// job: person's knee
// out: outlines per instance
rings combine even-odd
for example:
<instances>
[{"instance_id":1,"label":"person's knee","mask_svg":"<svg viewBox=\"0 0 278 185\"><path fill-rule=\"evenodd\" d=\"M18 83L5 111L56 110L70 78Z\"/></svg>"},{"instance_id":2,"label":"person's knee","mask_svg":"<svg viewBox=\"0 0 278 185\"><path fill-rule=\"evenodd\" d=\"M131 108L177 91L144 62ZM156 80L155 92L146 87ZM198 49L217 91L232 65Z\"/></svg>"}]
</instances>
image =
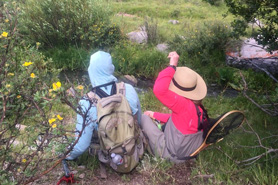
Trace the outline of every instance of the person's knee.
<instances>
[{"instance_id":1,"label":"person's knee","mask_svg":"<svg viewBox=\"0 0 278 185\"><path fill-rule=\"evenodd\" d=\"M142 129L147 128L145 127L149 124L148 123L152 121L150 117L146 115L142 114L141 121L141 123Z\"/></svg>"}]
</instances>

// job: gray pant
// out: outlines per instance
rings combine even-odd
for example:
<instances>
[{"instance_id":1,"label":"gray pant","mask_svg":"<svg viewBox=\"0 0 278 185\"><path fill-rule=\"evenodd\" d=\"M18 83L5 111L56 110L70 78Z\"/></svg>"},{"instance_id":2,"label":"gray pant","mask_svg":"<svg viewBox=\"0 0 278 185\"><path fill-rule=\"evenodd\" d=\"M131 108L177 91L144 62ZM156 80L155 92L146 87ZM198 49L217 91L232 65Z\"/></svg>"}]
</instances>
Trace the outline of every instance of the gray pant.
<instances>
[{"instance_id":1,"label":"gray pant","mask_svg":"<svg viewBox=\"0 0 278 185\"><path fill-rule=\"evenodd\" d=\"M141 122L142 130L143 132L148 139L149 145L153 154L160 157L164 158L176 163L184 162L184 160L180 160L175 157L175 155L179 155L174 151L178 151L181 155L181 156L186 157L188 156L196 150L201 144L203 140L202 136L202 132L199 132L195 134L184 135L179 132L175 127L170 118L165 129L165 133L160 130L152 120L149 116L143 115L142 116ZM173 143L168 148L168 150L166 146L166 143ZM180 148L187 148L187 150L185 151L180 150ZM170 138L176 140L178 141L171 141ZM170 155L169 150L171 150L171 154ZM179 143L176 145L175 147L175 143ZM166 135L168 136L170 137L166 137ZM182 143L178 142L182 141Z\"/></svg>"}]
</instances>

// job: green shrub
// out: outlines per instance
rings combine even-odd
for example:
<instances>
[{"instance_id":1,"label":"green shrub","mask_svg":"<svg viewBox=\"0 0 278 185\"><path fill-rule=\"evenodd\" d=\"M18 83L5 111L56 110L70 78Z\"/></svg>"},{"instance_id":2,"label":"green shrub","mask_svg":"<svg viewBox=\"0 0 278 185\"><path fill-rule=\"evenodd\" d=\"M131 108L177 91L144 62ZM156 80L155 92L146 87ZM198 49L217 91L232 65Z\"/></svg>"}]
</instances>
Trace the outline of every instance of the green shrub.
<instances>
[{"instance_id":1,"label":"green shrub","mask_svg":"<svg viewBox=\"0 0 278 185\"><path fill-rule=\"evenodd\" d=\"M48 49L43 52L45 56L46 56L53 59L52 67L57 68L61 68L67 70L67 69L72 70L79 69L83 69L87 67L89 58L89 52L84 49L80 48L82 47L77 48L73 46L68 46L70 47L57 47Z\"/></svg>"},{"instance_id":2,"label":"green shrub","mask_svg":"<svg viewBox=\"0 0 278 185\"><path fill-rule=\"evenodd\" d=\"M224 65L225 57L225 50L227 45L231 39L231 30L228 25L221 22L213 22L209 23L201 23L194 27L190 27L186 29L183 35L176 35L174 39L170 44L171 50L176 50L180 56L180 60L179 65L185 65L201 71L204 76L214 78L214 74L217 73L216 67L220 67Z\"/></svg>"},{"instance_id":3,"label":"green shrub","mask_svg":"<svg viewBox=\"0 0 278 185\"><path fill-rule=\"evenodd\" d=\"M219 6L223 1L219 0L204 0L202 1L207 2L211 5Z\"/></svg>"},{"instance_id":4,"label":"green shrub","mask_svg":"<svg viewBox=\"0 0 278 185\"><path fill-rule=\"evenodd\" d=\"M109 45L118 40L121 35L119 29L116 25L109 25L109 6L102 0L27 0L22 4L21 27L22 33L32 40L34 42L39 42L48 47L75 45L82 45L86 47L101 47Z\"/></svg>"},{"instance_id":5,"label":"green shrub","mask_svg":"<svg viewBox=\"0 0 278 185\"><path fill-rule=\"evenodd\" d=\"M152 44L154 45L158 44L159 40L159 38L157 22L152 19L145 18L144 25L145 30L147 34L147 42L148 44Z\"/></svg>"},{"instance_id":6,"label":"green shrub","mask_svg":"<svg viewBox=\"0 0 278 185\"><path fill-rule=\"evenodd\" d=\"M116 69L116 71L117 71L124 74L128 74L132 75L145 77L150 78L152 78L156 76L160 70L167 66L168 62L168 60L166 54L160 52L155 49L156 48L151 47L147 47L140 45L135 44L128 42L123 42L115 47L112 51L112 55Z\"/></svg>"},{"instance_id":7,"label":"green shrub","mask_svg":"<svg viewBox=\"0 0 278 185\"><path fill-rule=\"evenodd\" d=\"M60 81L58 77L59 70L51 67L52 60L47 58L38 51L38 46L26 45L18 31L17 25L18 21L19 6L17 2L7 2L0 10L3 14L0 19L0 56L1 60L0 67L0 145L0 161L3 165L0 169L0 176L1 184L27 184L41 177L41 172L45 171L53 166L56 159L60 158L65 149L71 142L64 139L67 131L64 128L66 116L70 116L71 112L67 110L63 112L62 101L69 103L73 109L77 106L77 100L66 95L65 90L74 85L67 84ZM79 85L76 89L78 100L83 86ZM66 129L69 129L67 124Z\"/></svg>"}]
</instances>

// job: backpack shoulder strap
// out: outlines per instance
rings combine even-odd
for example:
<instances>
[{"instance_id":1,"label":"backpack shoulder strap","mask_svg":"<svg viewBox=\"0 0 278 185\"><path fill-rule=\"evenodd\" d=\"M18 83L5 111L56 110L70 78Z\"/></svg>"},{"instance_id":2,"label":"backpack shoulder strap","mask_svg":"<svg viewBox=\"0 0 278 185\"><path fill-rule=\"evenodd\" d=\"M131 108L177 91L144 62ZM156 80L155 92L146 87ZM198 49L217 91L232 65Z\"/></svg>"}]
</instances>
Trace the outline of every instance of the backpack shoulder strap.
<instances>
[{"instance_id":1,"label":"backpack shoulder strap","mask_svg":"<svg viewBox=\"0 0 278 185\"><path fill-rule=\"evenodd\" d=\"M195 104L194 104L196 108L198 119L198 130L199 132L202 128L201 124L202 126L202 124L200 120L201 114L201 113L197 105Z\"/></svg>"},{"instance_id":2,"label":"backpack shoulder strap","mask_svg":"<svg viewBox=\"0 0 278 185\"><path fill-rule=\"evenodd\" d=\"M125 83L124 82L121 82L116 84L117 86L117 94L122 94L124 97L126 94Z\"/></svg>"},{"instance_id":3,"label":"backpack shoulder strap","mask_svg":"<svg viewBox=\"0 0 278 185\"><path fill-rule=\"evenodd\" d=\"M98 101L101 99L97 94L92 91L89 92L85 95L86 97L87 98L92 102L94 106L97 106Z\"/></svg>"}]
</instances>

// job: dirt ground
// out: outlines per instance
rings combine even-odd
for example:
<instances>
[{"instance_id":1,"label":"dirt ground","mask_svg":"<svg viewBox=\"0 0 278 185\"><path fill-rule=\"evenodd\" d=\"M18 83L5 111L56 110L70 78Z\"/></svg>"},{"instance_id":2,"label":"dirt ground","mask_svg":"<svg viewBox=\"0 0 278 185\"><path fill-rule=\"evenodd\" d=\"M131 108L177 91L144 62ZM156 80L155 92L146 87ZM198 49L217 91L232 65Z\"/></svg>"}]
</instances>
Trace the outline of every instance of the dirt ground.
<instances>
[{"instance_id":1,"label":"dirt ground","mask_svg":"<svg viewBox=\"0 0 278 185\"><path fill-rule=\"evenodd\" d=\"M106 179L100 179L100 172L99 168L94 170L86 169L85 166L78 166L77 169L71 169L74 174L74 178L77 182L73 184L80 185L138 185L155 184L162 185L171 184L184 185L188 185L192 184L190 179L191 169L194 165L195 161L193 160L180 164L175 164L170 167L165 169L159 168L154 168L147 170L143 170L142 168L138 167L130 173L126 174L121 174L117 173L110 168L106 167L108 178ZM64 173L61 167L57 167L48 174L42 177L36 181L29 184L36 185L46 185L57 184L60 179L64 174ZM60 182L61 185L68 184L65 182Z\"/></svg>"}]
</instances>

